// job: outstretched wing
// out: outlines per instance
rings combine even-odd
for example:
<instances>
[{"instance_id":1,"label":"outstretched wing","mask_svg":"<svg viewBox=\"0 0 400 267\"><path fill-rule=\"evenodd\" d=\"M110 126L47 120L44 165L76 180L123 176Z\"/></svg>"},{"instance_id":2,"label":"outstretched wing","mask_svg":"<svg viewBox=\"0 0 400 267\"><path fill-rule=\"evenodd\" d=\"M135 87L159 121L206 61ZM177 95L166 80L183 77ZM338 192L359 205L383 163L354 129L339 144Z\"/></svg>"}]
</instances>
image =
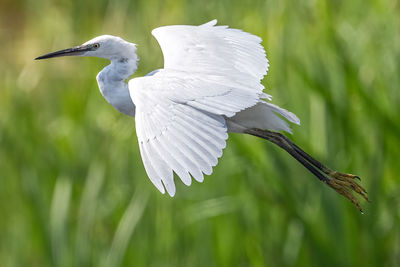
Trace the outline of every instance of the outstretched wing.
<instances>
[{"instance_id":1,"label":"outstretched wing","mask_svg":"<svg viewBox=\"0 0 400 267\"><path fill-rule=\"evenodd\" d=\"M174 171L187 186L191 184L191 175L198 181L203 181L203 173L208 175L212 173L212 167L216 165L225 145L225 141L228 137L226 124L224 116L231 117L239 111L256 104L259 100L259 96L250 89L223 76L202 74L192 74L180 71L160 70L155 75L132 79L129 83L130 95L136 107L136 128L142 159L149 178L160 191L164 194L164 185L167 191L172 197L175 193L175 187L173 177Z\"/></svg>"},{"instance_id":2,"label":"outstretched wing","mask_svg":"<svg viewBox=\"0 0 400 267\"><path fill-rule=\"evenodd\" d=\"M142 159L148 175L155 186L164 194L164 187L172 197L175 193L173 175L174 171L186 185L190 185L192 176L199 181L203 181L203 174L210 174L222 153L227 137L227 128L224 116L231 117L240 111L257 104L261 97L268 98L262 91L264 87L259 83L268 70L268 63L259 37L225 26L215 26L217 20L198 26L169 26L158 28L152 32L160 44L164 55L164 68L153 75L131 80L129 84L130 95L136 107L136 127Z\"/></svg>"},{"instance_id":3,"label":"outstretched wing","mask_svg":"<svg viewBox=\"0 0 400 267\"><path fill-rule=\"evenodd\" d=\"M161 47L164 57L164 68L191 72L219 74L229 77L234 77L245 82L255 83L253 81L259 82L267 72L269 66L264 49L260 44L262 39L256 36L238 29L232 29L227 26L215 26L218 20L214 20L199 26L176 25L160 27L153 30L152 33L159 43Z\"/></svg>"}]
</instances>

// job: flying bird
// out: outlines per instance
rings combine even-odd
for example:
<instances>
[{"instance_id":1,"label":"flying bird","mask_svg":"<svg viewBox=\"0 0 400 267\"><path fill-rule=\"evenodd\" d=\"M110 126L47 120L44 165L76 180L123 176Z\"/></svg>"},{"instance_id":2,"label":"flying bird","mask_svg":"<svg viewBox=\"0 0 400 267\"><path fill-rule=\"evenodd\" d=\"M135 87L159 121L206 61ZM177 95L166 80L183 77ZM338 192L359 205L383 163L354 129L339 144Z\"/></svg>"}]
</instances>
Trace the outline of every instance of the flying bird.
<instances>
[{"instance_id":1,"label":"flying bird","mask_svg":"<svg viewBox=\"0 0 400 267\"><path fill-rule=\"evenodd\" d=\"M137 46L118 37L106 35L96 37L81 45L39 56L36 60L65 56L84 56L105 58L111 61L96 77L100 91L106 100L119 112L134 117L141 156L146 171L151 181L162 194L167 191L170 196L175 196L174 172L187 186L191 185L192 177L197 181L202 182L205 174L210 175L222 155L229 132L253 135L272 142L285 150L320 180L348 199L362 211L358 200L353 193L357 193L368 200L366 190L357 183L358 176L335 171L328 168L305 152L279 131L291 132L288 122L300 125L298 117L291 112L271 103L271 96L263 92L261 81L267 73L269 65L261 38L246 32L226 26L216 26L218 21L214 20L198 26L181 25L165 26L154 29L152 33L161 46L164 58L164 68L153 71L145 76L126 81L138 68Z\"/></svg>"}]
</instances>

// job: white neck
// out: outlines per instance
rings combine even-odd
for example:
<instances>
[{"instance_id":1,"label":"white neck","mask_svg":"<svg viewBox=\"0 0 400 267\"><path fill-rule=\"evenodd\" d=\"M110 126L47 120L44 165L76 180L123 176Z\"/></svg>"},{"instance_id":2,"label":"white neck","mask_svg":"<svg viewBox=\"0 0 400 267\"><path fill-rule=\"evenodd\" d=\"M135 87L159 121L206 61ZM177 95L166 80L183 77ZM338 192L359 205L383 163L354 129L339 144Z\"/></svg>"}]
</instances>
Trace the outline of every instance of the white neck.
<instances>
[{"instance_id":1,"label":"white neck","mask_svg":"<svg viewBox=\"0 0 400 267\"><path fill-rule=\"evenodd\" d=\"M127 115L131 116L135 116L135 107L130 97L127 81L124 81L136 71L137 67L138 58L136 54L136 47L134 51L130 51L126 57L114 57L110 58L111 64L105 67L96 77L98 84L100 90L105 99L116 109L120 112Z\"/></svg>"}]
</instances>

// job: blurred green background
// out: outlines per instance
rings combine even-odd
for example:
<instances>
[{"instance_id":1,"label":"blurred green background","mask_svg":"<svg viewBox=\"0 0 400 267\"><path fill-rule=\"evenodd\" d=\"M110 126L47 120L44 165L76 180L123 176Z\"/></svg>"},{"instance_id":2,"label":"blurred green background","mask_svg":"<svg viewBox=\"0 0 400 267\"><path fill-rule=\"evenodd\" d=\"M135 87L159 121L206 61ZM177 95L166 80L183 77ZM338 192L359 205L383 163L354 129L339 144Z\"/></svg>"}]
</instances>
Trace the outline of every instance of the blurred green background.
<instances>
[{"instance_id":1,"label":"blurred green background","mask_svg":"<svg viewBox=\"0 0 400 267\"><path fill-rule=\"evenodd\" d=\"M400 74L400 2L395 0L275 1L121 0L58 1L42 0L0 0L0 266L400 266ZM137 44L141 60L137 75L143 75L162 66L162 55L157 43L150 33L154 27L173 24L201 24L216 18L220 24L242 29L262 37L272 67L263 82L275 103L296 113L302 121L302 126L294 126L292 140L332 168L360 175L373 203L361 202L367 212L362 216L351 203L320 182L286 153L273 145L251 136L231 135L224 153L212 176L188 188L178 181L176 198L161 195L147 178L140 158L133 120L113 109L99 93L95 76L109 62L91 58L65 58L38 62L32 59L42 54L80 44L100 34L118 35Z\"/></svg>"}]
</instances>

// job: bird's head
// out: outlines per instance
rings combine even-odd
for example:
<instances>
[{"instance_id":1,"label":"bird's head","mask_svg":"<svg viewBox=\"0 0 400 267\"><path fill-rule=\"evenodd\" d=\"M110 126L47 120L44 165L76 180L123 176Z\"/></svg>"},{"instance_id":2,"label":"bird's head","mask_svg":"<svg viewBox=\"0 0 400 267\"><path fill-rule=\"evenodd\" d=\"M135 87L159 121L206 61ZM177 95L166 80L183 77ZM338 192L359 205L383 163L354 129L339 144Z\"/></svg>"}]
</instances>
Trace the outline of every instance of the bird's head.
<instances>
[{"instance_id":1,"label":"bird's head","mask_svg":"<svg viewBox=\"0 0 400 267\"><path fill-rule=\"evenodd\" d=\"M103 35L94 38L88 41L81 45L66 49L61 50L43 55L34 59L36 60L45 59L49 58L67 56L82 56L99 57L109 59L117 59L127 57L126 53L131 53L136 55L136 45L128 42L119 37L108 35Z\"/></svg>"}]
</instances>

